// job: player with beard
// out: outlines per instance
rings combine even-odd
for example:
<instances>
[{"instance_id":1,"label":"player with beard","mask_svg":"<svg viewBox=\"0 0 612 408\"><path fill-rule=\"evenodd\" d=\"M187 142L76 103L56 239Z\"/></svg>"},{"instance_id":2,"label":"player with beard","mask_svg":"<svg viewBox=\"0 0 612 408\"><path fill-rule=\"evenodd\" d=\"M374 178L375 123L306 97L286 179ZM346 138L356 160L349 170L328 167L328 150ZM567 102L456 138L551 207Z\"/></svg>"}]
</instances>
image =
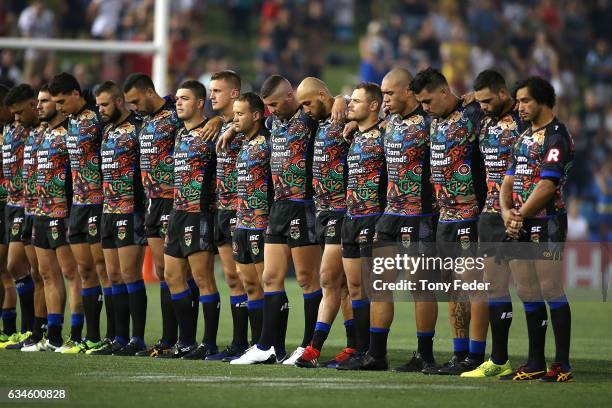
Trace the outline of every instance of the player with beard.
<instances>
[{"instance_id":1,"label":"player with beard","mask_svg":"<svg viewBox=\"0 0 612 408\"><path fill-rule=\"evenodd\" d=\"M126 108L124 94L118 85L111 80L101 84L96 90L96 102L104 127L101 149L104 201L102 220L102 244L109 278L117 296L114 305L114 319L116 334L113 342L105 347L94 350L89 354L111 354L125 356L132 356L139 352L146 350L144 338L147 306L142 269L145 241L144 234L144 196L139 165L138 135L143 121ZM132 321L132 336L128 344L130 317Z\"/></svg>"},{"instance_id":2,"label":"player with beard","mask_svg":"<svg viewBox=\"0 0 612 408\"><path fill-rule=\"evenodd\" d=\"M312 173L316 211L316 235L323 251L320 274L323 297L320 304L314 334L302 355L296 362L297 366L307 368L317 367L321 350L340 307L342 307L347 338L347 347L332 360L320 364L324 367L335 367L338 363L351 357L355 350L355 331L344 271L342 267L341 234L343 221L346 210L346 184L347 170L346 157L350 143L341 135L346 121L332 121L332 109L335 101L325 83L315 77L309 77L300 82L295 95L306 113L319 122L314 144Z\"/></svg>"},{"instance_id":3,"label":"player with beard","mask_svg":"<svg viewBox=\"0 0 612 408\"><path fill-rule=\"evenodd\" d=\"M226 150L220 150L217 154L216 183L216 205L214 230L215 244L219 252L226 282L230 290L230 300L233 328L233 336L232 343L224 350L214 355L207 357L208 360L220 360L229 361L238 357L248 348L248 297L237 273L232 248L232 238L237 220L236 216L237 204L236 177L237 179L236 157L242 145L243 137L242 133L238 133ZM227 70L214 73L211 78L210 87L210 98L213 110L223 118L223 125L220 131L222 135L228 128L233 127L233 103L240 95L241 79L235 72Z\"/></svg>"},{"instance_id":4,"label":"player with beard","mask_svg":"<svg viewBox=\"0 0 612 408\"><path fill-rule=\"evenodd\" d=\"M491 358L474 370L461 374L462 377L481 377L502 376L512 373L508 355L508 338L512 317L512 304L509 291L509 281L510 273L508 261L496 256L500 244L506 236L505 228L501 213L500 199L499 195L504 176L510 163L513 147L518 137L525 127L516 110L515 105L502 75L492 70L486 70L478 74L473 85L475 99L480 105L485 117L480 127L479 148L484 158L487 186L487 198L478 223L479 251L484 260L484 280L490 284L488 304L492 343Z\"/></svg>"}]
</instances>

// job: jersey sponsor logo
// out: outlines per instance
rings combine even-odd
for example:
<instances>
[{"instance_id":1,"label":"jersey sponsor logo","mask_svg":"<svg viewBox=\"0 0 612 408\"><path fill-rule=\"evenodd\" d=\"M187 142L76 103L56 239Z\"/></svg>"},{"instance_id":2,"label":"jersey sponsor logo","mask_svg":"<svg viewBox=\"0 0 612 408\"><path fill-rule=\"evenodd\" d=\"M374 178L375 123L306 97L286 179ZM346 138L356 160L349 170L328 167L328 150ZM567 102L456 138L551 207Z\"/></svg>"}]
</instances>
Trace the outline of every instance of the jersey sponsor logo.
<instances>
[{"instance_id":1,"label":"jersey sponsor logo","mask_svg":"<svg viewBox=\"0 0 612 408\"><path fill-rule=\"evenodd\" d=\"M559 149L555 148L553 148L549 150L546 158L546 162L548 163L555 162L555 163L559 161L559 157L560 153Z\"/></svg>"}]
</instances>

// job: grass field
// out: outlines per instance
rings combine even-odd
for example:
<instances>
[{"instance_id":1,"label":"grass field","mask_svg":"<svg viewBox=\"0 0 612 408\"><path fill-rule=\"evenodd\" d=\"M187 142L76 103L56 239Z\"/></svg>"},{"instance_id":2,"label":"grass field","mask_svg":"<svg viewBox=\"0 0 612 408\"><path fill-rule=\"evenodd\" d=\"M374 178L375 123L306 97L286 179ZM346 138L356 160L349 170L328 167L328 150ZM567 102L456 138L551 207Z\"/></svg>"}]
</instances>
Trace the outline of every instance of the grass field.
<instances>
[{"instance_id":1,"label":"grass field","mask_svg":"<svg viewBox=\"0 0 612 408\"><path fill-rule=\"evenodd\" d=\"M454 407L507 406L612 406L612 304L576 302L572 304L573 323L572 359L576 380L569 384L509 383L493 380L479 380L395 373L343 372L327 369L308 370L281 366L231 366L225 363L200 362L78 355L73 356L50 353L23 353L0 350L0 388L65 389L70 399L56 403L62 406L152 406L260 407L281 406L286 407L351 406L410 407L450 405ZM397 303L395 320L390 336L390 358L392 366L406 362L415 346L413 307L408 303ZM303 327L301 295L295 281L288 281L287 288L292 306L287 340L288 350L294 348L301 340ZM527 349L526 332L524 317L519 304L515 304L515 312L510 341L511 361L515 366L524 361ZM158 290L156 284L147 287L149 302L147 340L151 344L159 337L161 332ZM451 344L445 305L441 305L435 344L437 360L442 363L450 356ZM221 282L219 286L223 299L219 346L224 347L231 339L231 321L227 290ZM344 328L338 319L325 346L323 357L330 357L344 346ZM554 341L550 327L548 331L547 355L550 360L554 355ZM21 402L15 406L35 406L41 403Z\"/></svg>"}]
</instances>

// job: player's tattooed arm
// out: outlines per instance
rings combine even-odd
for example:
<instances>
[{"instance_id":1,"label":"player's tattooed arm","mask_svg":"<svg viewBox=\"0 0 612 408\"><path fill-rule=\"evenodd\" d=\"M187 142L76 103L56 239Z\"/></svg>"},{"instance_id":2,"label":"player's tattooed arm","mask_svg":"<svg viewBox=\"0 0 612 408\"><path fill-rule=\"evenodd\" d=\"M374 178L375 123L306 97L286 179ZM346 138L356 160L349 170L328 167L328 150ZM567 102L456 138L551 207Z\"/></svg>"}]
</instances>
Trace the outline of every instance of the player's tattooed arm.
<instances>
[{"instance_id":1,"label":"player's tattooed arm","mask_svg":"<svg viewBox=\"0 0 612 408\"><path fill-rule=\"evenodd\" d=\"M223 124L223 120L221 116L216 116L209 119L205 125L203 129L203 138L205 141L216 140L219 136L219 134Z\"/></svg>"},{"instance_id":2,"label":"player's tattooed arm","mask_svg":"<svg viewBox=\"0 0 612 408\"><path fill-rule=\"evenodd\" d=\"M229 126L227 130L222 134L218 137L216 145L216 152L227 152L231 143L236 136L236 132L234 126Z\"/></svg>"},{"instance_id":3,"label":"player's tattooed arm","mask_svg":"<svg viewBox=\"0 0 612 408\"><path fill-rule=\"evenodd\" d=\"M344 139L348 142L351 142L352 139L355 131L358 129L358 125L356 121L350 121L345 124L342 135Z\"/></svg>"},{"instance_id":4,"label":"player's tattooed arm","mask_svg":"<svg viewBox=\"0 0 612 408\"><path fill-rule=\"evenodd\" d=\"M538 211L545 207L550 201L554 197L557 187L555 182L549 179L541 179L537 184L535 188L527 200L520 209L519 211L523 219L530 218L536 215Z\"/></svg>"},{"instance_id":5,"label":"player's tattooed arm","mask_svg":"<svg viewBox=\"0 0 612 408\"><path fill-rule=\"evenodd\" d=\"M350 98L348 101L344 95L339 95L334 98L334 102L332 108L331 114L331 118L333 123L342 123L346 121L348 113L348 103L350 102Z\"/></svg>"}]
</instances>

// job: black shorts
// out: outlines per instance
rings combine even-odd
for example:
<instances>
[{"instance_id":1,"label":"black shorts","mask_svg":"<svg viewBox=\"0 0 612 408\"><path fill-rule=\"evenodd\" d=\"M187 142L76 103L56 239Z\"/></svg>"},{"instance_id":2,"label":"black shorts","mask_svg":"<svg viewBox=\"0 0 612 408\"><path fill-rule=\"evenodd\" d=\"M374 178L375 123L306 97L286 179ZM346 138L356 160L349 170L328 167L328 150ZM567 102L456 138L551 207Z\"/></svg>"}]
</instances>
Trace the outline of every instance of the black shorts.
<instances>
[{"instance_id":1,"label":"black shorts","mask_svg":"<svg viewBox=\"0 0 612 408\"><path fill-rule=\"evenodd\" d=\"M6 205L5 210L5 232L8 242L21 242L22 238L21 239L24 224L25 220L25 213L23 207L14 206L10 205Z\"/></svg>"},{"instance_id":2,"label":"black shorts","mask_svg":"<svg viewBox=\"0 0 612 408\"><path fill-rule=\"evenodd\" d=\"M214 244L218 247L228 244L232 244L232 238L237 221L236 212L235 210L216 210L214 218Z\"/></svg>"},{"instance_id":3,"label":"black shorts","mask_svg":"<svg viewBox=\"0 0 612 408\"><path fill-rule=\"evenodd\" d=\"M68 218L52 218L45 216L35 216L33 220L32 240L32 244L36 247L44 249L50 249L54 250L60 247L68 244L68 239L67 235L69 221Z\"/></svg>"},{"instance_id":4,"label":"black shorts","mask_svg":"<svg viewBox=\"0 0 612 408\"><path fill-rule=\"evenodd\" d=\"M264 262L264 256L265 230L236 228L234 232L232 244L234 259L237 263L244 264L252 264Z\"/></svg>"},{"instance_id":5,"label":"black shorts","mask_svg":"<svg viewBox=\"0 0 612 408\"><path fill-rule=\"evenodd\" d=\"M89 205L81 205L73 204L71 208L69 220L68 238L69 244L82 244L87 243L91 245L96 244L101 242L101 222L103 206L95 204Z\"/></svg>"},{"instance_id":6,"label":"black shorts","mask_svg":"<svg viewBox=\"0 0 612 408\"><path fill-rule=\"evenodd\" d=\"M359 217L345 216L342 228L342 258L351 258L370 257L372 253L372 248L375 232L376 223L380 216L376 215Z\"/></svg>"},{"instance_id":7,"label":"black shorts","mask_svg":"<svg viewBox=\"0 0 612 408\"><path fill-rule=\"evenodd\" d=\"M478 225L478 234L479 242L478 246L479 250L479 255L484 257L495 256L497 255L498 249L501 249L501 243L504 239L506 235L506 229L500 213L481 213Z\"/></svg>"},{"instance_id":8,"label":"black shorts","mask_svg":"<svg viewBox=\"0 0 612 408\"><path fill-rule=\"evenodd\" d=\"M290 248L317 244L315 232L315 207L313 202L306 202L298 201L284 200L274 202L270 210L269 223L266 232L265 242L272 244L287 244Z\"/></svg>"},{"instance_id":9,"label":"black shorts","mask_svg":"<svg viewBox=\"0 0 612 408\"><path fill-rule=\"evenodd\" d=\"M211 213L192 213L173 209L170 216L165 242L165 254L178 258L185 258L194 253L202 251L215 252L214 239L214 215Z\"/></svg>"},{"instance_id":10,"label":"black shorts","mask_svg":"<svg viewBox=\"0 0 612 408\"><path fill-rule=\"evenodd\" d=\"M102 247L106 249L111 249L124 247L134 245L146 245L146 239L144 236L144 216L140 213L119 214L111 213L104 213L102 216Z\"/></svg>"},{"instance_id":11,"label":"black shorts","mask_svg":"<svg viewBox=\"0 0 612 408\"><path fill-rule=\"evenodd\" d=\"M22 228L22 232L21 239L24 245L31 245L32 243L32 235L34 215L32 214L25 214L24 219L24 223Z\"/></svg>"},{"instance_id":12,"label":"black shorts","mask_svg":"<svg viewBox=\"0 0 612 408\"><path fill-rule=\"evenodd\" d=\"M315 228L317 240L323 249L327 245L341 245L341 239L342 227L345 214L345 210L339 211L325 210L318 213L317 212Z\"/></svg>"},{"instance_id":13,"label":"black shorts","mask_svg":"<svg viewBox=\"0 0 612 408\"><path fill-rule=\"evenodd\" d=\"M450 222L439 222L437 228L436 234L437 252L440 257L452 257L450 258L473 256L477 253L478 231L478 219Z\"/></svg>"},{"instance_id":14,"label":"black shorts","mask_svg":"<svg viewBox=\"0 0 612 408\"><path fill-rule=\"evenodd\" d=\"M6 202L4 201L0 201L0 245L7 245L8 243L8 235L6 230L6 226L7 224L5 218L5 214Z\"/></svg>"},{"instance_id":15,"label":"black shorts","mask_svg":"<svg viewBox=\"0 0 612 408\"><path fill-rule=\"evenodd\" d=\"M165 238L168 230L168 225L171 211L173 207L173 199L159 198L154 199L150 199L148 203L144 224L145 230L145 236L148 238Z\"/></svg>"},{"instance_id":16,"label":"black shorts","mask_svg":"<svg viewBox=\"0 0 612 408\"><path fill-rule=\"evenodd\" d=\"M407 254L418 255L422 254L432 256L435 252L435 238L437 223L433 216L429 215L419 216L406 216L390 214L383 214L378 220L375 227L374 246L380 246L397 245L398 250L403 254Z\"/></svg>"},{"instance_id":17,"label":"black shorts","mask_svg":"<svg viewBox=\"0 0 612 408\"><path fill-rule=\"evenodd\" d=\"M552 217L540 219L526 219L523 225L526 234L516 246L517 250L512 251L512 256L517 259L550 260L561 260L567 235L567 214L561 214Z\"/></svg>"}]
</instances>

